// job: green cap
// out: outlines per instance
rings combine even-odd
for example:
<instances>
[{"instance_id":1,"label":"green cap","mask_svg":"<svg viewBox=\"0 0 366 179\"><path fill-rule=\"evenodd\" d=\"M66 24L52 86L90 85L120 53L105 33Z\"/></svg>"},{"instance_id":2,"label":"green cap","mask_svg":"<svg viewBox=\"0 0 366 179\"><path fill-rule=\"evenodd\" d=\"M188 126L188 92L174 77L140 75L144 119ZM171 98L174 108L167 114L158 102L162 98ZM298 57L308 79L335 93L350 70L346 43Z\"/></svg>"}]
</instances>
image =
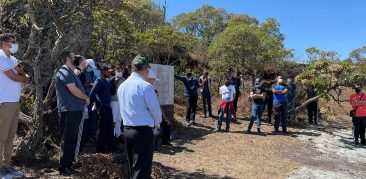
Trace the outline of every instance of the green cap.
<instances>
[{"instance_id":1,"label":"green cap","mask_svg":"<svg viewBox=\"0 0 366 179\"><path fill-rule=\"evenodd\" d=\"M145 64L146 65L150 68L149 61L144 57L139 55L135 57L132 61L132 62L131 66L135 67L139 65Z\"/></svg>"}]
</instances>

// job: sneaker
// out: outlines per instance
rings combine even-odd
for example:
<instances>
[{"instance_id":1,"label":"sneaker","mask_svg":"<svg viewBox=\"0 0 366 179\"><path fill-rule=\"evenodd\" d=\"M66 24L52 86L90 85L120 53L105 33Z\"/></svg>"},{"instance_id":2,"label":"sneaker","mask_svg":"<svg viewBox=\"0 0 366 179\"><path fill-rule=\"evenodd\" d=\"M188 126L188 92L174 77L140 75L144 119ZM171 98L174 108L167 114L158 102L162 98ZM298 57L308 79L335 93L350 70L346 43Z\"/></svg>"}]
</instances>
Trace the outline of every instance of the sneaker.
<instances>
[{"instance_id":1,"label":"sneaker","mask_svg":"<svg viewBox=\"0 0 366 179\"><path fill-rule=\"evenodd\" d=\"M230 132L230 130L231 129L227 128L226 127L225 132Z\"/></svg>"},{"instance_id":2,"label":"sneaker","mask_svg":"<svg viewBox=\"0 0 366 179\"><path fill-rule=\"evenodd\" d=\"M355 140L354 143L355 145L359 145L359 141L357 140Z\"/></svg>"},{"instance_id":3,"label":"sneaker","mask_svg":"<svg viewBox=\"0 0 366 179\"><path fill-rule=\"evenodd\" d=\"M216 117L212 114L209 114L209 117L214 118Z\"/></svg>"},{"instance_id":4,"label":"sneaker","mask_svg":"<svg viewBox=\"0 0 366 179\"><path fill-rule=\"evenodd\" d=\"M260 128L257 128L257 133L261 133L261 132Z\"/></svg>"},{"instance_id":5,"label":"sneaker","mask_svg":"<svg viewBox=\"0 0 366 179\"><path fill-rule=\"evenodd\" d=\"M217 128L212 131L214 132L220 132L222 130L218 128Z\"/></svg>"},{"instance_id":6,"label":"sneaker","mask_svg":"<svg viewBox=\"0 0 366 179\"><path fill-rule=\"evenodd\" d=\"M24 177L24 174L21 172L17 170L12 167L6 167L5 170L7 173L8 174L9 174L16 178L20 177Z\"/></svg>"},{"instance_id":7,"label":"sneaker","mask_svg":"<svg viewBox=\"0 0 366 179\"><path fill-rule=\"evenodd\" d=\"M192 125L190 122L187 122L186 124L188 127Z\"/></svg>"},{"instance_id":8,"label":"sneaker","mask_svg":"<svg viewBox=\"0 0 366 179\"><path fill-rule=\"evenodd\" d=\"M195 125L196 124L195 121L191 120L193 121L190 121L191 126L192 125Z\"/></svg>"}]
</instances>

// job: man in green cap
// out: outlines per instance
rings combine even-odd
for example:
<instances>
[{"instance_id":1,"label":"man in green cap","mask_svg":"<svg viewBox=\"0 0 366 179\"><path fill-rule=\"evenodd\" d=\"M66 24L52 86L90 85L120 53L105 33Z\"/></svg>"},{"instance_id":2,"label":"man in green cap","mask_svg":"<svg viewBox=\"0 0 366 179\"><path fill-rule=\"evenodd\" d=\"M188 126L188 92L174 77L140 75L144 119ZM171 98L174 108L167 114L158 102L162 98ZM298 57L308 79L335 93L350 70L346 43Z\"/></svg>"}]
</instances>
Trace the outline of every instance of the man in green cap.
<instances>
[{"instance_id":1,"label":"man in green cap","mask_svg":"<svg viewBox=\"0 0 366 179\"><path fill-rule=\"evenodd\" d=\"M150 65L147 59L141 56L136 56L133 60L131 65L132 69L132 72L129 78L123 83L120 86L117 93L119 102L120 111L124 127L123 134L125 141L125 147L127 152L130 178L150 178L152 163L154 143L154 135L156 135L159 130L160 124L162 120L162 114L158 98L153 86L146 81L148 77Z\"/></svg>"}]
</instances>

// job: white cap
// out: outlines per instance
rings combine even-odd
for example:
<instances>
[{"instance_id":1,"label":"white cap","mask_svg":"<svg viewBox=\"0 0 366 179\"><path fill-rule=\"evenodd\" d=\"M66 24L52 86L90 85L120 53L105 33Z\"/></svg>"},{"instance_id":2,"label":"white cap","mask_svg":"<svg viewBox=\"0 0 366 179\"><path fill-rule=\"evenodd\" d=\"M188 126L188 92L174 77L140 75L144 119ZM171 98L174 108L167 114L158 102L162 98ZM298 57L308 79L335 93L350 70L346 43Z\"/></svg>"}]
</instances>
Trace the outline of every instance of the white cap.
<instances>
[{"instance_id":1,"label":"white cap","mask_svg":"<svg viewBox=\"0 0 366 179\"><path fill-rule=\"evenodd\" d=\"M152 78L158 81L161 79L157 78L156 74L153 70L149 70L148 78Z\"/></svg>"},{"instance_id":2,"label":"white cap","mask_svg":"<svg viewBox=\"0 0 366 179\"><path fill-rule=\"evenodd\" d=\"M87 59L86 61L87 65L88 65L93 68L96 69L96 67L95 63L93 59Z\"/></svg>"}]
</instances>

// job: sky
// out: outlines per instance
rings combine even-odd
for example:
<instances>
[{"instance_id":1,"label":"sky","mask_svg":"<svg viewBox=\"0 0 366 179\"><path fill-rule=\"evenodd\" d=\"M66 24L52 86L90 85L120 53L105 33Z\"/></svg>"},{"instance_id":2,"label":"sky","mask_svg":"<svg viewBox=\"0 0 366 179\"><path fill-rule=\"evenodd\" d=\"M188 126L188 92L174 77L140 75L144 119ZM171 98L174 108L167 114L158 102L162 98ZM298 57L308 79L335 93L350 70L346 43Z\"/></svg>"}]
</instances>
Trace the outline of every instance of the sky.
<instances>
[{"instance_id":1,"label":"sky","mask_svg":"<svg viewBox=\"0 0 366 179\"><path fill-rule=\"evenodd\" d=\"M242 14L247 14L258 19L260 22L264 22L268 17L276 18L280 23L280 30L286 36L285 43L286 48L295 50L295 59L298 61L306 61L306 55L305 50L310 47L315 47L322 50L333 51L337 52L342 59L347 58L350 52L355 49L366 45L366 0L167 0L167 20L169 21L175 16L183 12L187 13L192 12L199 8L206 3L217 8L225 8L229 13ZM165 0L155 0L156 3L162 4Z\"/></svg>"}]
</instances>

